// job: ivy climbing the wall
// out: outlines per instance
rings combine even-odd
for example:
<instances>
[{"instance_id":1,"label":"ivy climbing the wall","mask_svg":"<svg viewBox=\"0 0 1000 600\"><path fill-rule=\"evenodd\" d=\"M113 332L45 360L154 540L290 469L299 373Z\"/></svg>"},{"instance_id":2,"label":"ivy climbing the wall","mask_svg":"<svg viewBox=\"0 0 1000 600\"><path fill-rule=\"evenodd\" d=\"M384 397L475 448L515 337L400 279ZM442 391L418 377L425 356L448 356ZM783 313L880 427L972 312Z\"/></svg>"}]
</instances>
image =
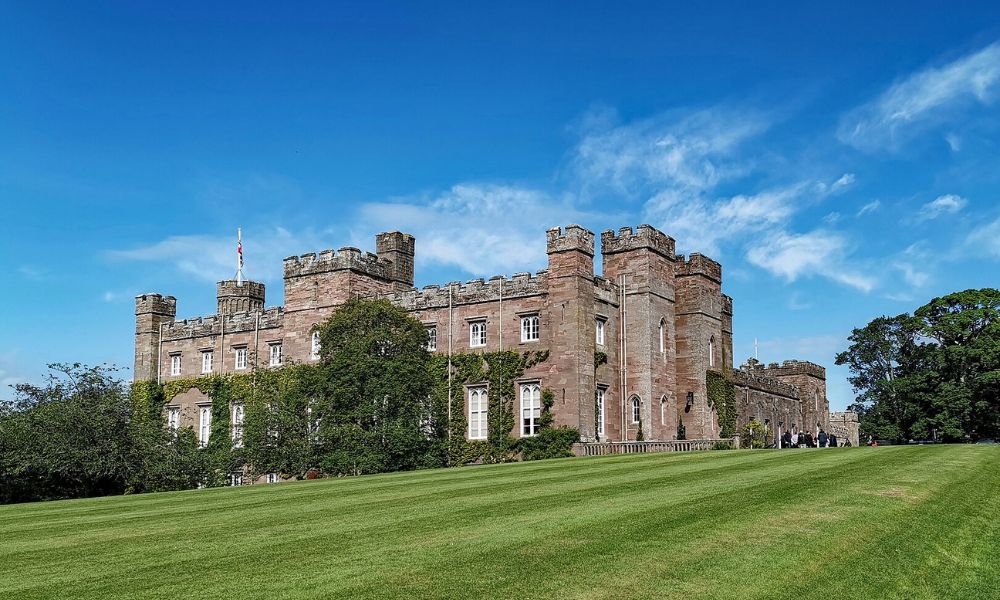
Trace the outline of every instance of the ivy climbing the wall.
<instances>
[{"instance_id":1,"label":"ivy climbing the wall","mask_svg":"<svg viewBox=\"0 0 1000 600\"><path fill-rule=\"evenodd\" d=\"M723 374L710 369L706 374L706 384L709 406L715 408L718 416L720 427L720 437L725 438L733 437L736 432L737 412L735 388L732 382L725 378Z\"/></svg>"}]
</instances>

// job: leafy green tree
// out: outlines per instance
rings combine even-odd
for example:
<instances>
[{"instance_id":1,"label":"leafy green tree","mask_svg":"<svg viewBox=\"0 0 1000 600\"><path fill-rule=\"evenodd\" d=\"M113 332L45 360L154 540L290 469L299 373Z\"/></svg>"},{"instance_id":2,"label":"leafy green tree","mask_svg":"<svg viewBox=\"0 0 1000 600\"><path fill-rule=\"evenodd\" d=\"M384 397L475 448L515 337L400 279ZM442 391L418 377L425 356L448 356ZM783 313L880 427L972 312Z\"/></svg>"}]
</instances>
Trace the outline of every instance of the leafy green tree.
<instances>
[{"instance_id":1,"label":"leafy green tree","mask_svg":"<svg viewBox=\"0 0 1000 600\"><path fill-rule=\"evenodd\" d=\"M958 292L933 300L910 315L877 318L864 327L853 330L849 349L837 355L836 363L849 366L851 373L850 381L858 396L852 408L860 413L862 434L893 440L936 437L948 441L994 437L1000 432L1000 291L987 288Z\"/></svg>"},{"instance_id":2,"label":"leafy green tree","mask_svg":"<svg viewBox=\"0 0 1000 600\"><path fill-rule=\"evenodd\" d=\"M446 448L443 442L447 424L430 401L433 384L430 353L426 349L427 329L401 309L386 301L353 299L342 306L320 327L322 388L315 402L315 410L320 421L317 430L317 443L323 469L329 473L354 474L401 470L444 465Z\"/></svg>"}]
</instances>

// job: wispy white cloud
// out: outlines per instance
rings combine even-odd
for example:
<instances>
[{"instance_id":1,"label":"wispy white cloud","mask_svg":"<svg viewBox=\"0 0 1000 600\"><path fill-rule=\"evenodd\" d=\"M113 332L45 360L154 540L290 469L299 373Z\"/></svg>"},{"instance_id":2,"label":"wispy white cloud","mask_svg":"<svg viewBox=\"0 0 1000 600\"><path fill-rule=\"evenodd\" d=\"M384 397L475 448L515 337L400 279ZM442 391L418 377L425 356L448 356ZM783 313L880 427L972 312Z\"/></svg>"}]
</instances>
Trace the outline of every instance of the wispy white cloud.
<instances>
[{"instance_id":1,"label":"wispy white cloud","mask_svg":"<svg viewBox=\"0 0 1000 600\"><path fill-rule=\"evenodd\" d=\"M31 265L21 265L16 271L26 279L36 282L43 281L47 278L47 271Z\"/></svg>"},{"instance_id":2,"label":"wispy white cloud","mask_svg":"<svg viewBox=\"0 0 1000 600\"><path fill-rule=\"evenodd\" d=\"M815 230L807 233L797 234L779 232L751 246L748 251L747 258L750 262L788 281L795 281L800 278L818 275L865 292L871 291L876 285L875 279L856 270L846 260L850 250L846 239L839 233L822 230Z\"/></svg>"},{"instance_id":3,"label":"wispy white cloud","mask_svg":"<svg viewBox=\"0 0 1000 600\"><path fill-rule=\"evenodd\" d=\"M968 201L964 198L960 196L952 194L949 194L940 196L934 200L923 205L917 215L917 221L931 220L947 214L953 214L960 211L967 205Z\"/></svg>"},{"instance_id":4,"label":"wispy white cloud","mask_svg":"<svg viewBox=\"0 0 1000 600\"><path fill-rule=\"evenodd\" d=\"M745 173L748 167L737 154L744 143L766 131L770 125L769 118L758 112L717 108L704 110L685 115L666 113L657 117L626 124L619 123L616 115L608 111L588 114L579 128L580 139L571 153L571 169L577 186L585 196L607 192L630 197L650 195L651 191L669 189L688 197L712 189L721 182Z\"/></svg>"},{"instance_id":5,"label":"wispy white cloud","mask_svg":"<svg viewBox=\"0 0 1000 600\"><path fill-rule=\"evenodd\" d=\"M1000 44L994 43L980 50L938 67L931 67L917 72L894 84L874 100L851 111L842 117L838 130L838 137L842 142L866 151L898 149L902 143L930 127L954 120L957 114L971 105L989 105L995 100L1000 79Z\"/></svg>"},{"instance_id":6,"label":"wispy white cloud","mask_svg":"<svg viewBox=\"0 0 1000 600\"><path fill-rule=\"evenodd\" d=\"M544 191L510 185L468 183L457 185L436 197L406 201L364 204L361 208L361 219L369 228L399 228L414 234L418 241L417 262L425 264L454 265L471 274L485 276L516 270L534 270L545 264L545 247L541 236L546 228L570 223L600 220L596 213L582 211L567 197L556 197Z\"/></svg>"},{"instance_id":7,"label":"wispy white cloud","mask_svg":"<svg viewBox=\"0 0 1000 600\"><path fill-rule=\"evenodd\" d=\"M856 216L861 217L877 210L880 208L881 204L880 200L877 199L866 204L857 212Z\"/></svg>"},{"instance_id":8,"label":"wispy white cloud","mask_svg":"<svg viewBox=\"0 0 1000 600\"><path fill-rule=\"evenodd\" d=\"M967 236L963 245L963 250L965 255L984 256L989 258L1000 259L1000 217L992 221L980 226L972 230Z\"/></svg>"},{"instance_id":9,"label":"wispy white cloud","mask_svg":"<svg viewBox=\"0 0 1000 600\"><path fill-rule=\"evenodd\" d=\"M950 149L954 152L960 152L962 144L961 139L959 136L953 133L949 133L945 135L945 139Z\"/></svg>"},{"instance_id":10,"label":"wispy white cloud","mask_svg":"<svg viewBox=\"0 0 1000 600\"><path fill-rule=\"evenodd\" d=\"M113 260L153 262L171 265L179 271L206 281L217 281L233 277L236 271L236 235L178 235L168 237L156 243L131 249L107 251L106 256ZM266 281L275 281L282 279L282 258L327 247L322 236L311 231L293 233L283 228L277 227L257 230L243 228L243 245L245 261L244 274L251 279Z\"/></svg>"}]
</instances>

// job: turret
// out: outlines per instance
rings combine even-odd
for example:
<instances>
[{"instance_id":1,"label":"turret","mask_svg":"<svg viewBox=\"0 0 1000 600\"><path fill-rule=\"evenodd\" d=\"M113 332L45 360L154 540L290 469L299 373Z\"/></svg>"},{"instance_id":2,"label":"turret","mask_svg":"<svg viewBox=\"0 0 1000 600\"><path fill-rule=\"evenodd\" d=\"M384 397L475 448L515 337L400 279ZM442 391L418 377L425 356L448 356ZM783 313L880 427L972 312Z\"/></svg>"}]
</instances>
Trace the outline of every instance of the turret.
<instances>
[{"instance_id":1,"label":"turret","mask_svg":"<svg viewBox=\"0 0 1000 600\"><path fill-rule=\"evenodd\" d=\"M555 358L551 362L549 384L560 401L560 410L556 415L556 424L574 427L579 430L584 441L595 440L595 368L594 364L595 338L594 276L593 262L595 234L577 225L568 225L565 229L555 228L547 230L548 271L546 275L551 335L550 353Z\"/></svg>"},{"instance_id":2,"label":"turret","mask_svg":"<svg viewBox=\"0 0 1000 600\"><path fill-rule=\"evenodd\" d=\"M217 283L217 311L220 316L249 312L263 312L265 300L265 287L263 283L246 280L239 283L235 280L225 280Z\"/></svg>"},{"instance_id":3,"label":"turret","mask_svg":"<svg viewBox=\"0 0 1000 600\"><path fill-rule=\"evenodd\" d=\"M134 381L156 380L158 376L160 336L161 326L166 323L172 323L176 315L176 299L172 296L163 296L159 294L145 294L136 296L135 303L136 326L135 341L135 355L133 377Z\"/></svg>"},{"instance_id":4,"label":"turret","mask_svg":"<svg viewBox=\"0 0 1000 600\"><path fill-rule=\"evenodd\" d=\"M412 288L414 281L415 238L411 235L397 231L380 233L376 234L376 253L379 258L389 261L392 265L389 271L392 281L406 288Z\"/></svg>"}]
</instances>

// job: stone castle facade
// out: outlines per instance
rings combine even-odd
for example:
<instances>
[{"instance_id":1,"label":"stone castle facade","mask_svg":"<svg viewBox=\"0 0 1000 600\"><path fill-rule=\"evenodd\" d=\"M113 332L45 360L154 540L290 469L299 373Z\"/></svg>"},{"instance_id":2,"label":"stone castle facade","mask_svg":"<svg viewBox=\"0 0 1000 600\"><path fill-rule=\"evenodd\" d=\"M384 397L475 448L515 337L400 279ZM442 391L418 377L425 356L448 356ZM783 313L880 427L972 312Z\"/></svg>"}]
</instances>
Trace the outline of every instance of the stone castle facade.
<instances>
[{"instance_id":1,"label":"stone castle facade","mask_svg":"<svg viewBox=\"0 0 1000 600\"><path fill-rule=\"evenodd\" d=\"M175 297L153 294L137 296L134 379L166 382L177 378L279 367L290 359L303 363L318 360L318 338L313 329L350 297L387 298L427 326L431 350L438 353L547 350L550 358L528 370L517 385L515 436L535 434L540 389L548 388L555 394L554 423L578 428L584 441L633 441L641 427L645 440L673 440L682 424L687 439L719 438L720 426L717 411L708 398L706 371L717 370L735 384L740 427L752 419L770 424L773 430L828 428L830 420L823 366L799 360L767 365L751 360L734 370L732 337L733 299L723 293L721 264L700 254L677 255L674 239L648 225L603 232L600 237L602 276L594 275L595 233L572 225L547 231L547 269L537 272L414 288L415 238L399 231L377 234L375 254L348 247L284 259L284 306L265 308L265 286L255 281L217 283L217 315L177 321ZM195 389L177 396L167 408L171 426L190 426L207 436L208 399ZM464 405L471 439L485 435L489 390L480 384L455 391L456 407Z\"/></svg>"}]
</instances>

